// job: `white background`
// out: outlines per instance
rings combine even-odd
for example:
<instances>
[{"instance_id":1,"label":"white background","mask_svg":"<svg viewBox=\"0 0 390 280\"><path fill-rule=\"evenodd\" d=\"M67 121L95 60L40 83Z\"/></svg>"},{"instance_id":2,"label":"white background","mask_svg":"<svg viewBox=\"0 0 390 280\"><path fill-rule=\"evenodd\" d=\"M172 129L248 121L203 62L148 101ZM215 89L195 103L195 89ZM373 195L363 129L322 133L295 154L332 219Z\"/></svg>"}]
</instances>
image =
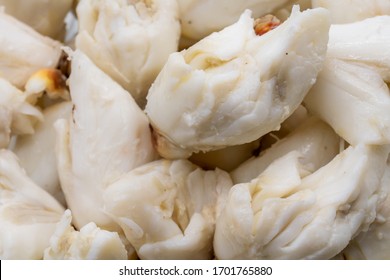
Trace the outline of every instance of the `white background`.
<instances>
[{"instance_id":1,"label":"white background","mask_svg":"<svg viewBox=\"0 0 390 280\"><path fill-rule=\"evenodd\" d=\"M332 279L363 279L368 280L375 279L389 279L390 261L276 261L160 261L84 261L1 261L1 280L13 280L36 279L40 280L101 279L107 280L124 279L206 279L210 280L215 279L289 279L293 280L297 279L301 280ZM202 268L204 276L147 276L119 275L119 270L125 266L128 268L163 268L170 269L176 267L180 269L193 268ZM272 275L233 275L223 275L217 276L213 275L213 267L222 267L272 267Z\"/></svg>"}]
</instances>

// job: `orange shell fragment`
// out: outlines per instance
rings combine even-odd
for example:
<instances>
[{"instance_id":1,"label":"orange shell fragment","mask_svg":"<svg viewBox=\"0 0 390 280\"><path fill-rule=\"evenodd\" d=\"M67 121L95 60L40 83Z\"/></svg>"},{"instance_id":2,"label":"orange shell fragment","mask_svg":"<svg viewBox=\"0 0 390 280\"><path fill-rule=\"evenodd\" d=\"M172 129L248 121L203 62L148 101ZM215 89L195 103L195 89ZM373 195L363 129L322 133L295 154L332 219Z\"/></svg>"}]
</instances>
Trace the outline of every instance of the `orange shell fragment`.
<instances>
[{"instance_id":1,"label":"orange shell fragment","mask_svg":"<svg viewBox=\"0 0 390 280\"><path fill-rule=\"evenodd\" d=\"M254 28L256 35L260 36L279 26L281 23L281 21L276 17L272 15L268 14L255 20L254 23Z\"/></svg>"}]
</instances>

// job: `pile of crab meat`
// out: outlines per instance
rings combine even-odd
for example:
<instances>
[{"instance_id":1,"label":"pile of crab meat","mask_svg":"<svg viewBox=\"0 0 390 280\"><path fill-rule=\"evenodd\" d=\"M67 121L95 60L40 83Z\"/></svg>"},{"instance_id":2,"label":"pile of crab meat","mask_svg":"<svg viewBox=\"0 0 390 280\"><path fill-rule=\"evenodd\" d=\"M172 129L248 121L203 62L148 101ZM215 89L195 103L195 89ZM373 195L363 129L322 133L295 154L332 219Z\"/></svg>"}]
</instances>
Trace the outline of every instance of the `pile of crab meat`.
<instances>
[{"instance_id":1,"label":"pile of crab meat","mask_svg":"<svg viewBox=\"0 0 390 280\"><path fill-rule=\"evenodd\" d=\"M248 0L242 1L212 0L30 0L0 0L0 259L355 259L390 259L390 0L338 0Z\"/></svg>"}]
</instances>

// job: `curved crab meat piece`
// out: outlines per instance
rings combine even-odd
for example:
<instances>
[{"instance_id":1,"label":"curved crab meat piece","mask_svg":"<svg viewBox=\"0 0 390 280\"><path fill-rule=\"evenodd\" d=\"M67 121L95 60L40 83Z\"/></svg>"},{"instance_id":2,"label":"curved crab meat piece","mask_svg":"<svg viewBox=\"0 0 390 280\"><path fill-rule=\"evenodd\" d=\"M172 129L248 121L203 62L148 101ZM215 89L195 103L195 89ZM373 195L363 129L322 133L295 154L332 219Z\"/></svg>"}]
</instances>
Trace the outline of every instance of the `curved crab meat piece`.
<instances>
[{"instance_id":1,"label":"curved crab meat piece","mask_svg":"<svg viewBox=\"0 0 390 280\"><path fill-rule=\"evenodd\" d=\"M67 203L72 212L76 228L80 228L91 221L103 229L114 230L118 228L115 222L105 214L103 207L103 193L105 188L120 176L136 167L156 159L156 155L152 142L148 119L128 93L108 76L93 64L85 54L78 50L71 54L72 60L72 70L69 80L70 93L73 105L71 119L59 119L55 124L57 132L57 146L56 150L58 169L60 181Z\"/></svg>"},{"instance_id":2,"label":"curved crab meat piece","mask_svg":"<svg viewBox=\"0 0 390 280\"><path fill-rule=\"evenodd\" d=\"M180 11L182 34L184 37L193 41L197 41L209 35L214 32L217 32L237 21L242 13L247 9L249 9L253 12L253 16L257 18L273 12L294 1L288 0L249 0L239 1L217 0L209 1L211 0L178 0Z\"/></svg>"},{"instance_id":3,"label":"curved crab meat piece","mask_svg":"<svg viewBox=\"0 0 390 280\"><path fill-rule=\"evenodd\" d=\"M327 59L323 70L320 74L316 83L305 98L304 103L309 112L317 116L329 124L335 131L339 135L352 145L357 145L358 143L373 144L390 144L390 116L388 112L390 111L390 91L377 69L335 59Z\"/></svg>"},{"instance_id":4,"label":"curved crab meat piece","mask_svg":"<svg viewBox=\"0 0 390 280\"><path fill-rule=\"evenodd\" d=\"M146 112L154 129L158 152L165 158L187 158L194 152L215 150L230 146L248 143L273 130L278 130L281 123L295 111L314 82L324 59L328 37L329 24L327 11L323 9L308 10L300 13L296 6L291 17L278 27L261 36L257 36L253 28L254 21L247 10L238 22L217 33L210 35L188 49L181 52L172 54L149 91L147 98Z\"/></svg>"},{"instance_id":5,"label":"curved crab meat piece","mask_svg":"<svg viewBox=\"0 0 390 280\"><path fill-rule=\"evenodd\" d=\"M49 194L37 185L26 175L24 170L20 166L17 158L11 151L2 149L0 152L0 259L42 259L44 249L48 247L50 236L54 233L56 225L60 220L61 216L65 209Z\"/></svg>"},{"instance_id":6,"label":"curved crab meat piece","mask_svg":"<svg viewBox=\"0 0 390 280\"><path fill-rule=\"evenodd\" d=\"M35 133L31 135L22 135L17 137L12 149L14 153L18 156L20 163L26 171L29 176L36 184L44 189L52 195L65 206L65 199L62 191L60 185L56 163L55 149L56 137L56 133L54 127L54 123L61 118L70 118L72 107L72 102L63 102L50 106L43 111L43 121L39 123L35 126Z\"/></svg>"},{"instance_id":7,"label":"curved crab meat piece","mask_svg":"<svg viewBox=\"0 0 390 280\"><path fill-rule=\"evenodd\" d=\"M255 179L248 183L236 184L230 191L227 203L217 220L214 242L214 249L217 259L327 259L334 256L347 246L351 239L361 232L366 231L371 223L375 220L377 207L380 201L381 179L383 175L389 150L387 146L373 146L359 145L345 150L337 156L328 164L311 174L301 165L299 152L294 151L275 161L261 174Z\"/></svg>"},{"instance_id":8,"label":"curved crab meat piece","mask_svg":"<svg viewBox=\"0 0 390 280\"><path fill-rule=\"evenodd\" d=\"M282 139L278 141L269 148L261 152L258 157L252 157L243 163L230 173L235 184L248 182L257 177L275 160L283 156L292 151L298 151L301 156L300 160L304 167L312 173L329 162L338 154L339 150L340 137L325 123L315 117L310 117L295 130Z\"/></svg>"},{"instance_id":9,"label":"curved crab meat piece","mask_svg":"<svg viewBox=\"0 0 390 280\"><path fill-rule=\"evenodd\" d=\"M106 210L121 226L127 238L137 251L140 259L208 259L212 257L212 243L216 220L226 200L227 193L232 185L230 177L227 173L221 170L205 171L186 160L169 161L165 160L160 160L139 167L124 175L108 187L104 194L105 206Z\"/></svg>"},{"instance_id":10,"label":"curved crab meat piece","mask_svg":"<svg viewBox=\"0 0 390 280\"><path fill-rule=\"evenodd\" d=\"M349 245L337 256L344 259L367 260L386 260L390 259L390 165L387 164L384 175L382 179L382 200L377 209L377 215L374 222L372 223L367 231L361 233L351 241Z\"/></svg>"},{"instance_id":11,"label":"curved crab meat piece","mask_svg":"<svg viewBox=\"0 0 390 280\"><path fill-rule=\"evenodd\" d=\"M61 55L61 45L60 43L42 35L23 23L1 11L0 12L0 40L2 43L0 47L0 72L2 76L18 88L23 88L26 82L31 75L42 68L56 68Z\"/></svg>"},{"instance_id":12,"label":"curved crab meat piece","mask_svg":"<svg viewBox=\"0 0 390 280\"><path fill-rule=\"evenodd\" d=\"M79 33L76 38L76 47L88 55L94 63L130 92L139 105L143 108L145 104L145 97L150 86L168 58L169 54L177 50L180 33L180 26L178 18L178 7L175 0L138 0L134 1L114 0L84 0L77 6L77 13L79 21Z\"/></svg>"},{"instance_id":13,"label":"curved crab meat piece","mask_svg":"<svg viewBox=\"0 0 390 280\"><path fill-rule=\"evenodd\" d=\"M39 33L56 39L60 39L63 37L65 30L65 25L64 21L67 13L71 10L73 0L31 0L27 1L21 0L0 0L0 6L4 6L6 12L35 29Z\"/></svg>"},{"instance_id":14,"label":"curved crab meat piece","mask_svg":"<svg viewBox=\"0 0 390 280\"><path fill-rule=\"evenodd\" d=\"M334 58L341 59L346 61L359 63L378 71L386 82L390 82L390 15L388 16L379 16L348 24L337 24L331 25L329 32L329 39L327 55L330 58Z\"/></svg>"},{"instance_id":15,"label":"curved crab meat piece","mask_svg":"<svg viewBox=\"0 0 390 280\"><path fill-rule=\"evenodd\" d=\"M117 232L112 232L100 229L95 223L90 223L82 227L78 232L72 226L72 217L71 212L68 208L64 213L59 223L57 224L56 229L53 235L50 239L50 246L44 250L44 259L57 260L66 260L64 259L79 260L114 260L127 259L127 252Z\"/></svg>"},{"instance_id":16,"label":"curved crab meat piece","mask_svg":"<svg viewBox=\"0 0 390 280\"><path fill-rule=\"evenodd\" d=\"M0 78L0 148L6 148L10 141L11 134L17 135L30 134L34 133L34 126L38 121L42 121L43 117L41 111L30 104L27 100L28 96L19 90L3 78Z\"/></svg>"}]
</instances>

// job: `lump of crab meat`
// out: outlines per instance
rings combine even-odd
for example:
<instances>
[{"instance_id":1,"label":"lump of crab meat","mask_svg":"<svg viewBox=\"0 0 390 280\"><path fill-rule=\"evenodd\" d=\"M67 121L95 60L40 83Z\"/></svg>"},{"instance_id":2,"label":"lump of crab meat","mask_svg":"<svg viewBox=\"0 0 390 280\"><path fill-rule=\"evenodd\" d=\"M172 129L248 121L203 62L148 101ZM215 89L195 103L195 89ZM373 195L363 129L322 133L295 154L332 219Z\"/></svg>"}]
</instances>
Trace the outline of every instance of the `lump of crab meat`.
<instances>
[{"instance_id":1,"label":"lump of crab meat","mask_svg":"<svg viewBox=\"0 0 390 280\"><path fill-rule=\"evenodd\" d=\"M316 83L305 98L304 103L307 109L313 114L317 116L326 122L343 138L352 145L357 145L358 143L375 144L390 144L390 116L388 112L390 111L390 92L388 87L378 70L361 64L357 64L335 59L327 59L323 70L320 74Z\"/></svg>"},{"instance_id":2,"label":"lump of crab meat","mask_svg":"<svg viewBox=\"0 0 390 280\"><path fill-rule=\"evenodd\" d=\"M383 79L388 83L390 82L390 15L388 16L378 16L357 22L346 24L332 24L329 33L329 39L327 57L341 59L350 62L358 63L374 69L379 72Z\"/></svg>"},{"instance_id":3,"label":"lump of crab meat","mask_svg":"<svg viewBox=\"0 0 390 280\"><path fill-rule=\"evenodd\" d=\"M56 225L60 220L61 216L65 209L49 194L34 183L20 166L17 157L10 151L4 149L0 151L0 259L42 259L44 250L49 246L49 240L55 231Z\"/></svg>"},{"instance_id":4,"label":"lump of crab meat","mask_svg":"<svg viewBox=\"0 0 390 280\"><path fill-rule=\"evenodd\" d=\"M62 102L51 106L43 110L43 121L39 123L35 126L35 133L30 135L22 135L17 137L12 148L13 152L18 156L20 163L26 171L29 176L36 184L44 189L65 205L65 199L61 189L58 175L55 152L56 134L54 127L54 123L61 118L67 118L71 115L72 103L70 102Z\"/></svg>"},{"instance_id":5,"label":"lump of crab meat","mask_svg":"<svg viewBox=\"0 0 390 280\"><path fill-rule=\"evenodd\" d=\"M140 106L144 108L147 91L166 61L170 53L177 51L180 32L180 26L178 16L178 6L175 0L137 0L133 1L119 0L83 0L77 7L77 13L79 21L79 32L76 38L76 47L89 56L94 63L130 92Z\"/></svg>"},{"instance_id":6,"label":"lump of crab meat","mask_svg":"<svg viewBox=\"0 0 390 280\"><path fill-rule=\"evenodd\" d=\"M93 222L102 229L113 230L118 228L114 221L106 215L103 209L103 196L104 189L121 175L139 166L155 159L156 155L152 142L148 119L129 94L113 80L93 64L85 54L78 50L71 54L72 64L72 70L69 80L70 93L72 101L72 113L70 118L58 120L55 124L57 135L57 145L56 149L57 165L61 185L67 203L72 212L74 224L78 229L89 222Z\"/></svg>"},{"instance_id":7,"label":"lump of crab meat","mask_svg":"<svg viewBox=\"0 0 390 280\"><path fill-rule=\"evenodd\" d=\"M15 17L30 26L43 35L58 39L63 37L65 30L65 22L64 22L66 14L71 10L73 0L31 0L27 1L23 0L0 0L0 6L4 6L7 13Z\"/></svg>"},{"instance_id":8,"label":"lump of crab meat","mask_svg":"<svg viewBox=\"0 0 390 280\"><path fill-rule=\"evenodd\" d=\"M217 33L213 33L188 49L171 55L149 91L145 110L153 126L158 153L166 158L188 158L193 152L217 150L229 146L244 144L258 139L268 132L279 129L281 123L295 111L315 81L318 73L321 69L327 46L329 25L327 10L321 8L300 12L296 6L290 18L279 26L261 36L256 33L250 11L244 12L238 22Z\"/></svg>"},{"instance_id":9,"label":"lump of crab meat","mask_svg":"<svg viewBox=\"0 0 390 280\"><path fill-rule=\"evenodd\" d=\"M72 220L72 215L69 209L64 212L64 213L59 223L57 224L56 229L53 235L50 239L50 246L44 250L44 259L57 260L73 259L82 260L114 260L127 259L127 251L117 232L112 232L100 229L95 223L90 223L82 227L80 231L76 231L71 224Z\"/></svg>"},{"instance_id":10,"label":"lump of crab meat","mask_svg":"<svg viewBox=\"0 0 390 280\"><path fill-rule=\"evenodd\" d=\"M381 179L384 173L388 151L388 146L375 146L359 145L355 147L351 146L338 155L329 163L313 173L308 172L300 162L300 152L294 151L275 161L261 174L249 183L238 184L232 187L226 204L217 220L214 241L215 256L219 259L327 259L334 256L347 246L351 239L358 235L361 231L365 231L375 219L377 207L380 201Z\"/></svg>"},{"instance_id":11,"label":"lump of crab meat","mask_svg":"<svg viewBox=\"0 0 390 280\"><path fill-rule=\"evenodd\" d=\"M367 231L362 232L355 238L349 244L337 257L344 259L365 260L390 260L390 166L388 162L385 171L385 173L382 179L382 194L383 198L381 202L378 206L376 218Z\"/></svg>"},{"instance_id":12,"label":"lump of crab meat","mask_svg":"<svg viewBox=\"0 0 390 280\"><path fill-rule=\"evenodd\" d=\"M338 154L339 150L340 137L324 122L314 117L310 117L296 129L289 134L284 138L278 141L269 148L261 152L259 156L250 158L230 173L235 184L248 182L257 177L275 160L292 151L296 151L300 152L300 162L309 170L313 172L328 163Z\"/></svg>"},{"instance_id":13,"label":"lump of crab meat","mask_svg":"<svg viewBox=\"0 0 390 280\"><path fill-rule=\"evenodd\" d=\"M18 88L23 88L26 82L31 75L42 68L56 68L61 55L61 45L60 43L40 34L30 27L11 16L0 10L0 39L1 43L0 48L0 76L6 79Z\"/></svg>"},{"instance_id":14,"label":"lump of crab meat","mask_svg":"<svg viewBox=\"0 0 390 280\"><path fill-rule=\"evenodd\" d=\"M104 194L105 209L118 223L124 231L126 237L137 251L138 256L142 259L208 259L212 257L212 244L216 220L226 200L227 193L232 185L230 175L220 169L205 171L186 160L160 160L139 167L124 175L108 187Z\"/></svg>"},{"instance_id":15,"label":"lump of crab meat","mask_svg":"<svg viewBox=\"0 0 390 280\"><path fill-rule=\"evenodd\" d=\"M0 77L0 148L6 148L9 144L12 135L34 134L34 126L38 121L42 121L43 117L41 111L30 104L27 100L27 95L22 92L11 84L6 80Z\"/></svg>"},{"instance_id":16,"label":"lump of crab meat","mask_svg":"<svg viewBox=\"0 0 390 280\"><path fill-rule=\"evenodd\" d=\"M185 38L195 41L197 41L209 35L214 32L217 32L237 21L242 13L247 9L251 10L256 18L272 13L285 5L295 1L287 0L246 0L240 1L218 0L178 0L180 10L180 14L182 34Z\"/></svg>"}]
</instances>

